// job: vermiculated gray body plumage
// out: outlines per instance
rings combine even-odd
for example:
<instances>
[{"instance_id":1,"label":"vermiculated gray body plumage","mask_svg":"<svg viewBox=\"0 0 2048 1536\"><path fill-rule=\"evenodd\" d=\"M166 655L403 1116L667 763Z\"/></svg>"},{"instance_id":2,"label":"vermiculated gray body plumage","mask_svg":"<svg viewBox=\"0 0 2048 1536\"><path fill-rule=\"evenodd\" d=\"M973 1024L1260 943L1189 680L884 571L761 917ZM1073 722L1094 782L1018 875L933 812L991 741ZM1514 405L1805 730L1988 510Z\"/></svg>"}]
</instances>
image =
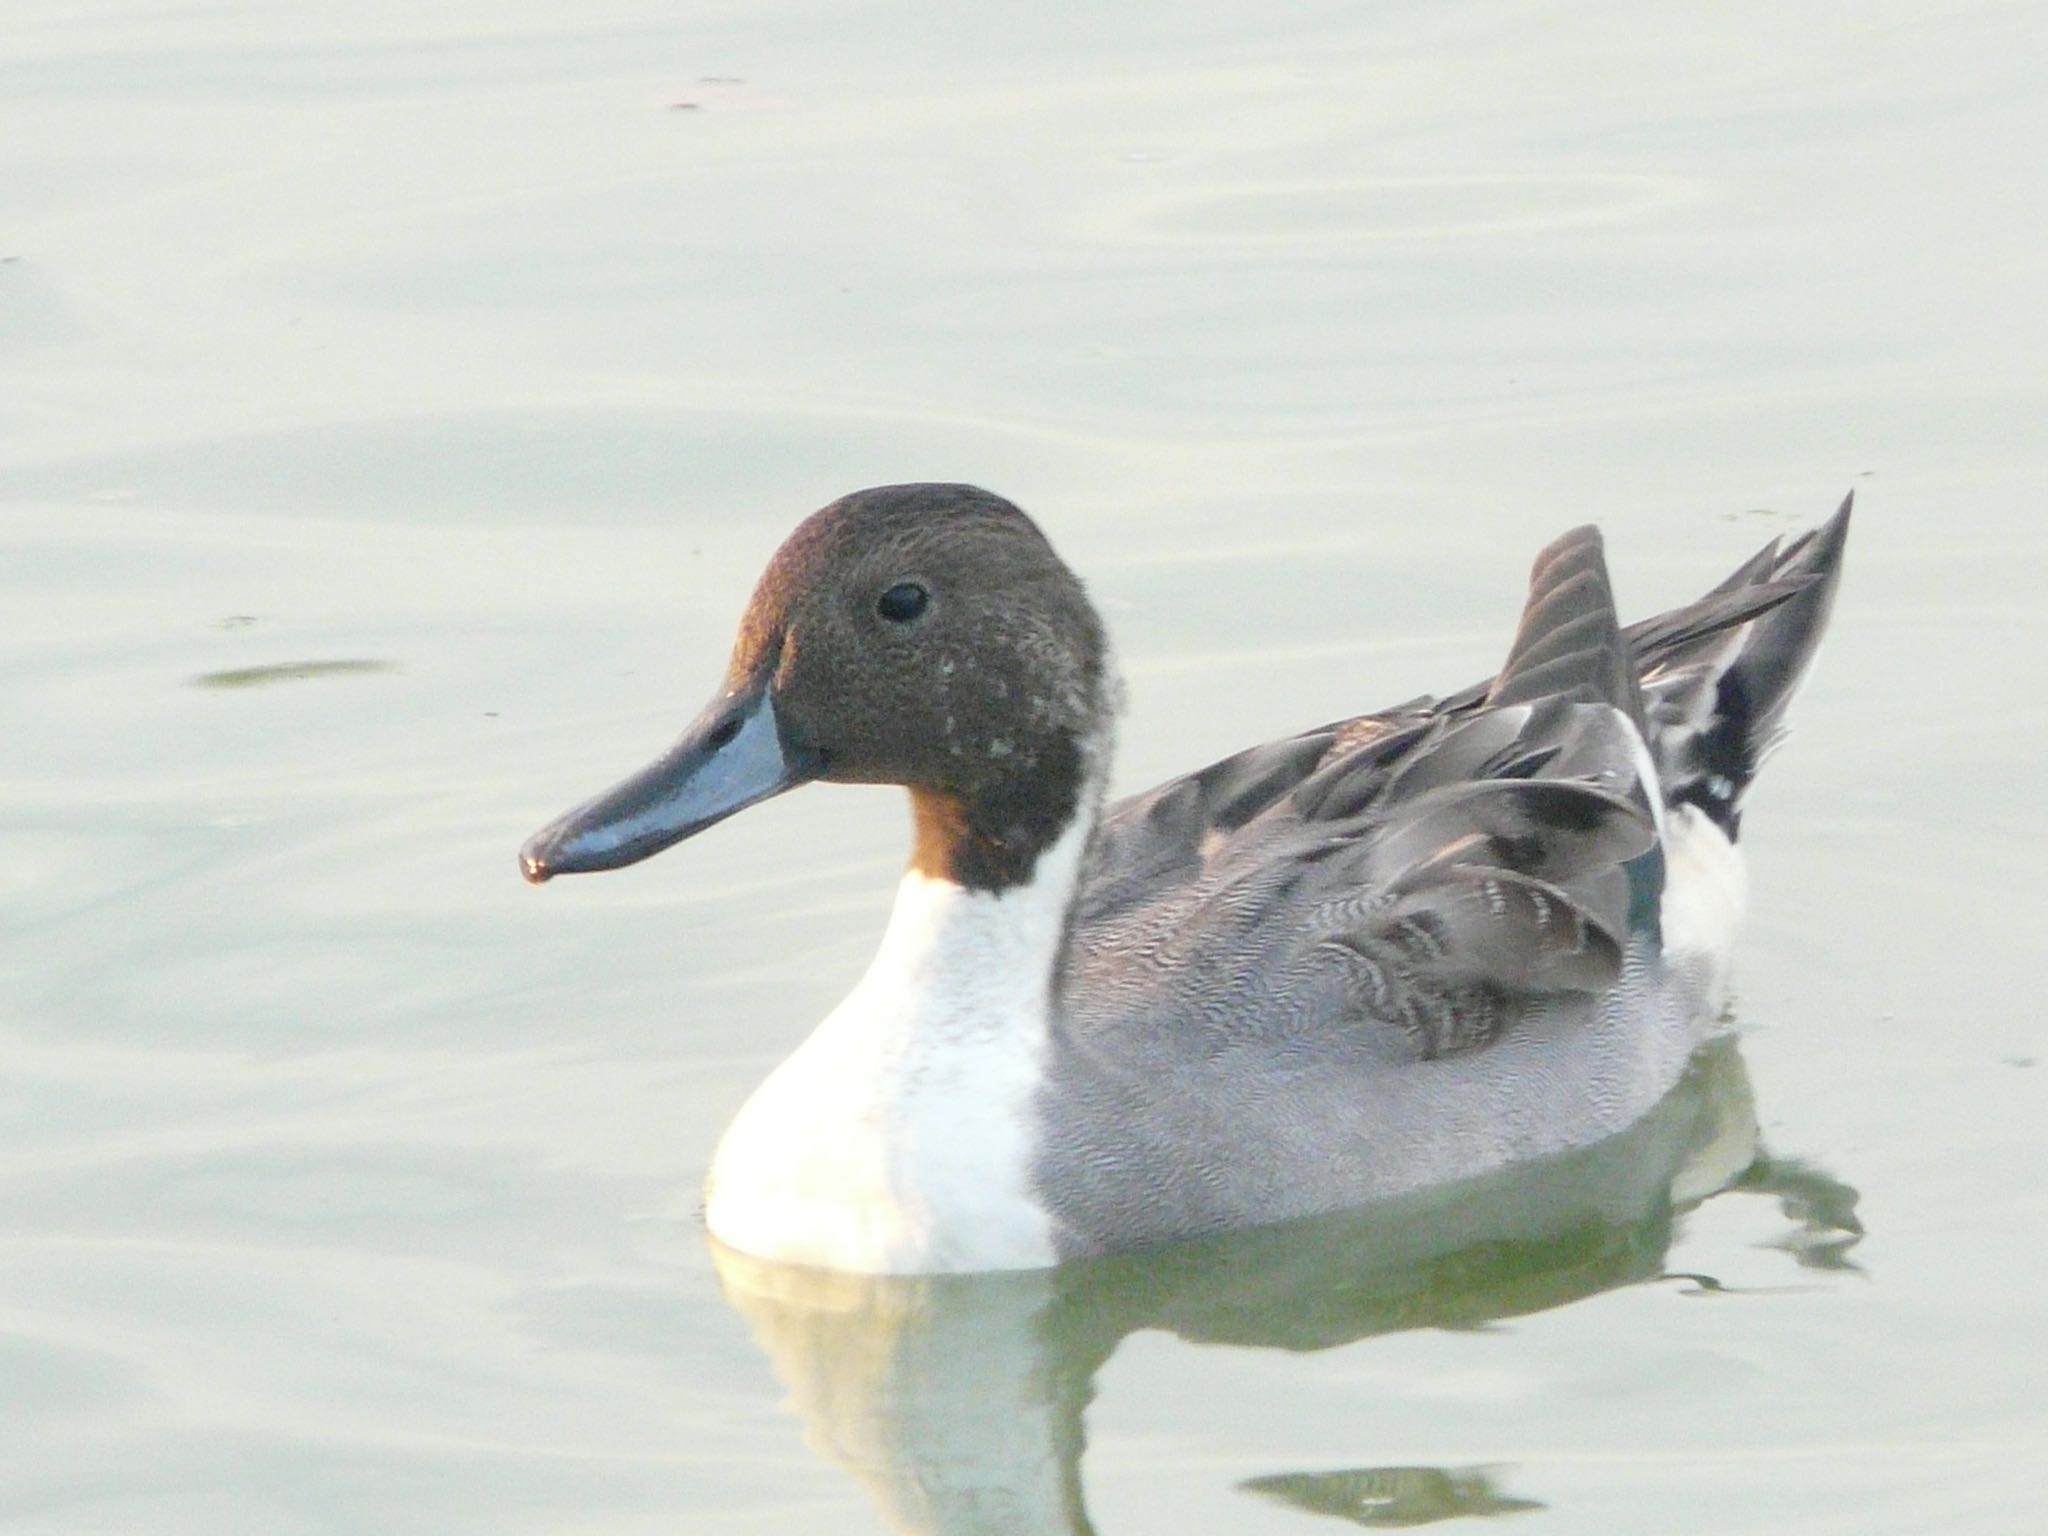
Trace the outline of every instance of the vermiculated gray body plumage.
<instances>
[{"instance_id":1,"label":"vermiculated gray body plumage","mask_svg":"<svg viewBox=\"0 0 2048 1536\"><path fill-rule=\"evenodd\" d=\"M1783 552L1769 547L1699 602L1623 631L1617 624L1596 531L1579 528L1543 552L1508 665L1492 683L1259 746L1108 808L1084 869L1042 1101L1046 1133L1037 1177L1068 1255L1333 1211L1594 1141L1633 1122L1665 1093L1718 1016L1721 957L1666 948L1660 928L1666 837L1694 805L1732 839L1741 800L1827 620L1847 529L1848 506Z\"/></svg>"}]
</instances>

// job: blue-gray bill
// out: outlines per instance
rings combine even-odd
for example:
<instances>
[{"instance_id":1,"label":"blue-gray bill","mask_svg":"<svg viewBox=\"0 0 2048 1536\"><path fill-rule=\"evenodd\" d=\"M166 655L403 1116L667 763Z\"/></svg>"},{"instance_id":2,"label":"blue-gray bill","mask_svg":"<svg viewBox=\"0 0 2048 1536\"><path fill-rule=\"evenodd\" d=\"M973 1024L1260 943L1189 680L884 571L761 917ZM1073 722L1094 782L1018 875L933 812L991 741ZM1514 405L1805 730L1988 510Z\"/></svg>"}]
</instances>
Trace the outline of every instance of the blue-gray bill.
<instances>
[{"instance_id":1,"label":"blue-gray bill","mask_svg":"<svg viewBox=\"0 0 2048 1536\"><path fill-rule=\"evenodd\" d=\"M556 875L612 869L635 863L746 808L815 778L820 770L813 756L788 743L780 730L772 698L764 688L754 686L714 700L667 754L626 780L557 819L531 837L521 849L520 864L525 879L538 884Z\"/></svg>"}]
</instances>

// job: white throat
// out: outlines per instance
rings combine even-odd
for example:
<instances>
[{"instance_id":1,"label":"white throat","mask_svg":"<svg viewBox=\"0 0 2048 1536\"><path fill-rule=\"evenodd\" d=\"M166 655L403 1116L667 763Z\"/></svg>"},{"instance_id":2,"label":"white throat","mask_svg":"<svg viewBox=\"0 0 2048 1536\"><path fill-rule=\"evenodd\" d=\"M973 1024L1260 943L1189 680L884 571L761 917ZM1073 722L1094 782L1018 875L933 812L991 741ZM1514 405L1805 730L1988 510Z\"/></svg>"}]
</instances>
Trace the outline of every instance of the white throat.
<instances>
[{"instance_id":1,"label":"white throat","mask_svg":"<svg viewBox=\"0 0 2048 1536\"><path fill-rule=\"evenodd\" d=\"M1055 1262L1051 1223L1034 1187L1036 1101L1047 1046L1053 986L1081 861L1099 809L1099 772L1091 775L1072 823L1038 859L1030 881L995 894L911 871L904 876L879 951L853 991L758 1088L725 1133L713 1161L706 1198L709 1229L733 1248L765 1258L870 1273L928 1273L1040 1267Z\"/></svg>"}]
</instances>

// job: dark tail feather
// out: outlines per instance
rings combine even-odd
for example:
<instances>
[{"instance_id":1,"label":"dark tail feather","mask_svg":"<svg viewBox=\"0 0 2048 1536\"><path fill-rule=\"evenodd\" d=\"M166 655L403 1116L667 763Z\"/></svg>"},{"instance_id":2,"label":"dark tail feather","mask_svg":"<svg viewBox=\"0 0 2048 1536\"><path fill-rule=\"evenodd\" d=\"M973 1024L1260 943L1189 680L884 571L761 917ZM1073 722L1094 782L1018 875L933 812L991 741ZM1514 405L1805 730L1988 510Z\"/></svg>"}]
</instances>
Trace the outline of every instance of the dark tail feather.
<instances>
[{"instance_id":1,"label":"dark tail feather","mask_svg":"<svg viewBox=\"0 0 2048 1536\"><path fill-rule=\"evenodd\" d=\"M1800 536L1783 552L1776 574L1789 578L1803 578L1810 583L1802 592L1754 622L1733 667L1757 714L1758 753L1767 752L1784 734L1783 718L1825 631L1837 590L1853 504L1853 492L1828 522Z\"/></svg>"},{"instance_id":2,"label":"dark tail feather","mask_svg":"<svg viewBox=\"0 0 2048 1536\"><path fill-rule=\"evenodd\" d=\"M1785 734L1785 714L1825 629L1838 585L1853 496L1824 524L1801 535L1781 550L1769 545L1693 608L1703 614L1743 604L1770 591L1777 600L1741 623L1663 625L1659 620L1630 632L1640 666L1652 747L1669 804L1695 803L1733 837L1738 830L1742 797L1766 756Z\"/></svg>"},{"instance_id":3,"label":"dark tail feather","mask_svg":"<svg viewBox=\"0 0 2048 1536\"><path fill-rule=\"evenodd\" d=\"M1489 687L1485 702L1496 707L1559 698L1568 702L1609 704L1621 710L1641 729L1644 719L1629 648L1619 629L1600 531L1589 524L1569 531L1543 550L1535 560L1523 614L1505 666Z\"/></svg>"}]
</instances>

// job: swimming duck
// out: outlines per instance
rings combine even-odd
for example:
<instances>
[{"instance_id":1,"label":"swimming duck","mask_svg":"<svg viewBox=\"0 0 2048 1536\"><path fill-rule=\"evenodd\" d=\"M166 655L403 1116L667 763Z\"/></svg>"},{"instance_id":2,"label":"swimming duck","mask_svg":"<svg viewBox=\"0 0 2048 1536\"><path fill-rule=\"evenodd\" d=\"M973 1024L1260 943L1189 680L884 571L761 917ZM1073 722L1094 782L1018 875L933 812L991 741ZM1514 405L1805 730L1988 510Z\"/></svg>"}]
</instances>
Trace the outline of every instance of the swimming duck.
<instances>
[{"instance_id":1,"label":"swimming duck","mask_svg":"<svg viewBox=\"0 0 2048 1536\"><path fill-rule=\"evenodd\" d=\"M1257 747L1105 807L1119 684L1102 623L1079 582L1024 511L974 486L917 483L856 491L807 518L775 553L751 597L720 690L665 757L535 834L520 856L528 880L626 866L807 780L903 785L909 791L915 837L878 954L848 996L756 1090L717 1145L705 1213L715 1238L757 1257L873 1274L1026 1269L1368 1204L1587 1145L1627 1128L1668 1092L1717 1019L1745 888L1736 841L1743 799L1822 633L1837 584L1850 507L1781 548L1775 540L1696 603L1621 629L1596 529L1575 528L1540 553L1505 666L1489 683L1341 721Z\"/></svg>"}]
</instances>

